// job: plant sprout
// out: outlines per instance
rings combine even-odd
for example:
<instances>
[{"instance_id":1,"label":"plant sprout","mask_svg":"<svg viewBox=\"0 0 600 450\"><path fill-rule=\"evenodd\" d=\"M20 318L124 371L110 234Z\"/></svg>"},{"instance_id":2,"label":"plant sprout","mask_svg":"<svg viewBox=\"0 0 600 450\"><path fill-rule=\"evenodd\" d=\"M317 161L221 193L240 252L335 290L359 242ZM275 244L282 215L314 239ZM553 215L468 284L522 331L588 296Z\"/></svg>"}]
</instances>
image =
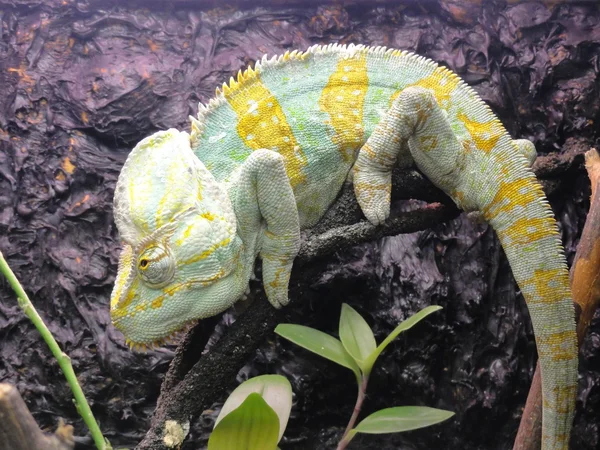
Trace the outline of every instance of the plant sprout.
<instances>
[{"instance_id":1,"label":"plant sprout","mask_svg":"<svg viewBox=\"0 0 600 450\"><path fill-rule=\"evenodd\" d=\"M425 427L444 421L453 416L453 412L428 407L408 406L383 409L368 416L355 426L365 397L370 373L379 355L400 333L407 330L432 313L443 308L436 305L428 306L401 323L378 345L371 329L362 316L347 304L343 304L339 325L339 340L323 332L304 326L292 324L279 324L275 330L276 333L302 347L351 370L355 375L359 388L355 408L336 450L344 450L357 433L377 434L407 431Z\"/></svg>"}]
</instances>

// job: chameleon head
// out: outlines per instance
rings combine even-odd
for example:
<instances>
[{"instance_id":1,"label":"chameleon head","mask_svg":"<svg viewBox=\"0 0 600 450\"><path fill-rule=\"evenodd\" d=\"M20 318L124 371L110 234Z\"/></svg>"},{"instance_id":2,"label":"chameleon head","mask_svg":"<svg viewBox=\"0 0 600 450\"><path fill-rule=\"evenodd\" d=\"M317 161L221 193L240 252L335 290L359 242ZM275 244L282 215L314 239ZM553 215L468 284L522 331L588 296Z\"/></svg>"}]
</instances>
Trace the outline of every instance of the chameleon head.
<instances>
[{"instance_id":1,"label":"chameleon head","mask_svg":"<svg viewBox=\"0 0 600 450\"><path fill-rule=\"evenodd\" d=\"M143 347L163 342L191 321L211 316L229 307L241 296L249 280L243 274L243 247L240 239L236 234L236 220L228 194L192 152L188 134L173 129L156 133L140 142L131 152L120 174L115 191L114 206L115 221L124 245L120 258L117 277L111 298L111 316L114 325L121 330L131 345Z\"/></svg>"}]
</instances>

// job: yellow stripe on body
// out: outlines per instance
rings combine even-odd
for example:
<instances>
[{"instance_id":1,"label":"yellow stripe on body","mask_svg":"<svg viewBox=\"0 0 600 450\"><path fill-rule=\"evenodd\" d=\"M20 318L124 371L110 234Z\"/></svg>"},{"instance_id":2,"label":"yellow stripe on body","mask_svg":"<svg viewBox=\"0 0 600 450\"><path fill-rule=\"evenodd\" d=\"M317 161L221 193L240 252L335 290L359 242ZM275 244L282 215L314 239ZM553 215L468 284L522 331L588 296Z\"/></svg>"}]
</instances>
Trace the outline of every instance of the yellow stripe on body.
<instances>
[{"instance_id":1,"label":"yellow stripe on body","mask_svg":"<svg viewBox=\"0 0 600 450\"><path fill-rule=\"evenodd\" d=\"M425 127L431 116L431 111L433 111L434 107L432 100L428 100L426 104L416 103L416 113L417 119L415 123L415 129L417 134L415 136L419 141L420 150L426 153L438 148L438 135L426 134ZM435 131L436 127L430 123L428 129L431 131Z\"/></svg>"},{"instance_id":2,"label":"yellow stripe on body","mask_svg":"<svg viewBox=\"0 0 600 450\"><path fill-rule=\"evenodd\" d=\"M434 69L432 73L411 84L409 84L402 89L397 91L389 99L389 108L405 88L412 87L420 87L431 91L437 103L442 109L447 110L450 106L450 100L457 88L460 82L460 78L454 73L443 67L439 66ZM418 137L421 151L427 152L438 148L438 135L420 134ZM417 103L417 119L415 125L416 129L421 129L429 118L430 113L434 106L429 104L422 105Z\"/></svg>"},{"instance_id":3,"label":"yellow stripe on body","mask_svg":"<svg viewBox=\"0 0 600 450\"><path fill-rule=\"evenodd\" d=\"M191 236L193 229L199 225L194 222L187 226L187 227L182 234L181 238L177 239L175 243L177 247L181 247L185 244L187 239ZM226 217L218 216L210 212L205 212L198 215L200 217L205 219L209 221L214 221L212 220L218 219L227 224ZM227 229L229 230L229 226Z\"/></svg>"},{"instance_id":4,"label":"yellow stripe on body","mask_svg":"<svg viewBox=\"0 0 600 450\"><path fill-rule=\"evenodd\" d=\"M172 296L177 292L183 289L187 289L191 288L194 284L199 284L203 286L210 284L215 281L223 277L225 273L223 269L220 269L217 273L210 277L199 281L197 280L191 280L163 289L163 294L152 301L150 305L152 309L160 308L166 296Z\"/></svg>"},{"instance_id":5,"label":"yellow stripe on body","mask_svg":"<svg viewBox=\"0 0 600 450\"><path fill-rule=\"evenodd\" d=\"M164 301L167 296L171 296L184 289L188 289L197 284L204 286L208 285L221 278L225 275L225 271L221 268L217 273L210 277L202 280L191 280L163 289L163 294L157 297L151 302L144 302L135 306L134 311L128 313L124 308L117 311L112 313L114 320L128 315L133 318L137 313L143 312L149 308L156 309L162 307ZM131 299L135 298L135 294L131 294Z\"/></svg>"},{"instance_id":6,"label":"yellow stripe on body","mask_svg":"<svg viewBox=\"0 0 600 450\"><path fill-rule=\"evenodd\" d=\"M437 136L427 135L420 135L422 136L418 136L419 142L419 147L423 152L427 152L438 148L438 138Z\"/></svg>"},{"instance_id":7,"label":"yellow stripe on body","mask_svg":"<svg viewBox=\"0 0 600 450\"><path fill-rule=\"evenodd\" d=\"M391 183L380 184L382 183L377 184L373 184L368 182L363 182L361 183L355 183L355 187L361 192L363 193L365 199L371 199L376 198L377 194L381 192L385 192L388 196L391 195Z\"/></svg>"},{"instance_id":8,"label":"yellow stripe on body","mask_svg":"<svg viewBox=\"0 0 600 450\"><path fill-rule=\"evenodd\" d=\"M293 188L306 181L306 175L303 170L308 164L307 159L297 142L289 125L286 117L278 101L264 85L257 74L252 80L244 85L244 89L232 89L224 93L226 99L238 117L237 131L239 136L246 145L254 150L265 148L276 151L283 156L287 175Z\"/></svg>"},{"instance_id":9,"label":"yellow stripe on body","mask_svg":"<svg viewBox=\"0 0 600 450\"><path fill-rule=\"evenodd\" d=\"M538 358L546 358L553 361L567 361L573 359L573 353L570 344L572 341L574 333L571 329L568 331L558 332L547 336L539 337L538 340L542 341L543 345L538 346Z\"/></svg>"},{"instance_id":10,"label":"yellow stripe on body","mask_svg":"<svg viewBox=\"0 0 600 450\"><path fill-rule=\"evenodd\" d=\"M550 402L544 399L543 403L544 407L550 407L558 413L568 413L568 404L571 399L577 395L578 385L572 385L570 386L565 386L561 388L556 388L552 391L556 394L552 397L556 398L556 403L550 406ZM562 439L564 440L564 436Z\"/></svg>"},{"instance_id":11,"label":"yellow stripe on body","mask_svg":"<svg viewBox=\"0 0 600 450\"><path fill-rule=\"evenodd\" d=\"M183 169L180 164L171 164L168 168L167 179L165 185L165 192L158 204L155 215L155 229L159 228L173 220L173 216L179 211L185 210L186 206L183 202L176 203L175 199L184 199L190 187L188 184L181 182L182 173L181 170ZM203 186L201 177L195 177L193 181L193 187L196 191L195 198L190 197L186 199L189 203L187 206L191 206L195 200L201 202L203 198ZM165 208L169 215L165 216Z\"/></svg>"},{"instance_id":12,"label":"yellow stripe on body","mask_svg":"<svg viewBox=\"0 0 600 450\"><path fill-rule=\"evenodd\" d=\"M523 217L525 218L518 219L507 228L502 231L510 240L511 245L526 245L547 237L552 235L556 236L558 234L555 225L554 219L550 217L533 218Z\"/></svg>"},{"instance_id":13,"label":"yellow stripe on body","mask_svg":"<svg viewBox=\"0 0 600 450\"><path fill-rule=\"evenodd\" d=\"M433 94L439 106L447 111L450 107L451 97L453 95L460 83L460 78L455 74L444 67L439 66L429 75L424 77L418 81L405 87L411 87L415 86L424 88L430 90ZM470 135L472 140L476 147L487 153L491 151L495 146L500 138L505 134L504 128L498 120L494 118L486 122L479 122L470 118L463 112L459 112L456 117L464 126ZM425 149L431 149L436 148L437 144L433 136L424 137L428 142L421 142ZM389 107L400 94L403 90L399 90L392 95L389 102ZM466 152L471 148L465 148Z\"/></svg>"},{"instance_id":14,"label":"yellow stripe on body","mask_svg":"<svg viewBox=\"0 0 600 450\"><path fill-rule=\"evenodd\" d=\"M183 261L177 263L178 266L184 266L207 258L211 255L218 249L227 246L231 242L231 238L229 236L220 242L213 245L206 250L193 257Z\"/></svg>"},{"instance_id":15,"label":"yellow stripe on body","mask_svg":"<svg viewBox=\"0 0 600 450\"><path fill-rule=\"evenodd\" d=\"M154 229L160 228L164 223L163 219L169 222L172 217L173 205L172 201L181 195L177 190L178 186L177 180L182 174L176 169L180 169L179 165L172 162L166 169L166 180L164 181L165 185L170 187L169 189L165 189L163 194L157 206L155 214L155 222ZM167 206L169 212L171 212L171 217L164 217L164 211Z\"/></svg>"},{"instance_id":16,"label":"yellow stripe on body","mask_svg":"<svg viewBox=\"0 0 600 450\"><path fill-rule=\"evenodd\" d=\"M143 232L150 233L150 228L146 215L137 213L137 211L144 210L142 206L149 204L151 200L151 193L147 186L140 183L129 183L128 189L129 193L129 217L132 217L134 223L139 230L140 226Z\"/></svg>"},{"instance_id":17,"label":"yellow stripe on body","mask_svg":"<svg viewBox=\"0 0 600 450\"><path fill-rule=\"evenodd\" d=\"M549 239L559 240L558 230L554 219L548 215L549 211L544 211L540 203L544 197L541 187L532 177L527 175L523 178L501 182L495 195L489 204L482 209L485 219L492 222L503 214L513 218L509 223L496 230L506 250L512 249L525 254L528 247L535 250L536 246L546 246L545 240ZM528 301L538 303L551 303L562 300L569 295L569 286L567 270L561 266L535 269L529 278L520 278L519 283L523 291L533 295L528 296ZM535 212L535 217L523 212L528 209Z\"/></svg>"},{"instance_id":18,"label":"yellow stripe on body","mask_svg":"<svg viewBox=\"0 0 600 450\"><path fill-rule=\"evenodd\" d=\"M532 176L527 176L524 178L519 178L514 180L501 182L499 187L494 197L489 204L482 209L485 219L490 221L500 214L509 212L516 207L525 207L534 202L540 201L544 198L541 186L534 180Z\"/></svg>"},{"instance_id":19,"label":"yellow stripe on body","mask_svg":"<svg viewBox=\"0 0 600 450\"><path fill-rule=\"evenodd\" d=\"M123 317L127 315L127 307L131 304L135 297L135 294L139 285L139 280L136 276L133 280L128 290L127 295L123 300L123 301L116 304L111 314L113 321L119 318ZM114 298L120 299L120 296Z\"/></svg>"},{"instance_id":20,"label":"yellow stripe on body","mask_svg":"<svg viewBox=\"0 0 600 450\"><path fill-rule=\"evenodd\" d=\"M460 78L455 74L444 67L439 66L429 75L424 77L418 81L405 87L411 87L416 86L431 90L439 106L446 110L449 106L451 97L460 82ZM389 102L389 107L402 91L401 89L392 95Z\"/></svg>"},{"instance_id":21,"label":"yellow stripe on body","mask_svg":"<svg viewBox=\"0 0 600 450\"><path fill-rule=\"evenodd\" d=\"M111 310L117 308L120 299L123 293L123 289L127 286L132 269L133 257L133 248L129 245L125 245L120 256L118 270L118 276L115 282L115 286L111 298L111 304L110 306Z\"/></svg>"},{"instance_id":22,"label":"yellow stripe on body","mask_svg":"<svg viewBox=\"0 0 600 450\"><path fill-rule=\"evenodd\" d=\"M364 138L363 110L365 97L368 89L367 60L367 54L362 52L346 59L340 59L334 72L329 78L327 85L323 89L319 102L320 109L329 114L329 120L326 124L332 127L335 134L331 140L336 144L343 159L348 162L353 159Z\"/></svg>"},{"instance_id":23,"label":"yellow stripe on body","mask_svg":"<svg viewBox=\"0 0 600 450\"><path fill-rule=\"evenodd\" d=\"M499 139L506 133L503 127L496 118L486 122L478 122L468 117L465 113L461 111L457 115L457 119L465 126L477 148L487 153L491 152L497 144Z\"/></svg>"},{"instance_id":24,"label":"yellow stripe on body","mask_svg":"<svg viewBox=\"0 0 600 450\"><path fill-rule=\"evenodd\" d=\"M551 303L563 300L569 297L568 280L568 274L564 267L557 267L559 268L539 269L534 270L531 277L521 281L521 290L529 292L531 287L534 295L530 301L537 303Z\"/></svg>"}]
</instances>

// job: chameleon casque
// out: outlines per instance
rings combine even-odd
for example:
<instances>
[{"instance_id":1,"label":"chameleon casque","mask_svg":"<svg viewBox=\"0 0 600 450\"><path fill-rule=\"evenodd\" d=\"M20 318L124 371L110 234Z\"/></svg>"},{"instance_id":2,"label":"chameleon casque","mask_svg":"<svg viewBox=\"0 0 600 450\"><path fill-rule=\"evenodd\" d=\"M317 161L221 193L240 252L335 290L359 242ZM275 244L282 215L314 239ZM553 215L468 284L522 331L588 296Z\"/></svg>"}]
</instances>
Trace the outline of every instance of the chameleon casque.
<instances>
[{"instance_id":1,"label":"chameleon casque","mask_svg":"<svg viewBox=\"0 0 600 450\"><path fill-rule=\"evenodd\" d=\"M219 313L234 304L246 291L258 255L262 258L263 283L269 301L277 308L287 304L289 275L300 244L300 229L314 225L335 199L346 180L352 179L358 201L368 221L378 225L389 216L392 167L414 165L466 211L478 211L495 229L529 309L535 333L543 380L543 450L567 449L577 391L577 351L574 317L566 263L552 211L531 169L536 150L529 140L513 140L487 105L456 74L426 58L405 51L375 47L332 44L262 60L222 86L206 106L200 105L197 119L192 117L191 134L172 129L161 131L141 141L129 154L118 180L114 200L115 221L124 244L111 301L112 322L135 348L160 343L189 323Z\"/></svg>"}]
</instances>

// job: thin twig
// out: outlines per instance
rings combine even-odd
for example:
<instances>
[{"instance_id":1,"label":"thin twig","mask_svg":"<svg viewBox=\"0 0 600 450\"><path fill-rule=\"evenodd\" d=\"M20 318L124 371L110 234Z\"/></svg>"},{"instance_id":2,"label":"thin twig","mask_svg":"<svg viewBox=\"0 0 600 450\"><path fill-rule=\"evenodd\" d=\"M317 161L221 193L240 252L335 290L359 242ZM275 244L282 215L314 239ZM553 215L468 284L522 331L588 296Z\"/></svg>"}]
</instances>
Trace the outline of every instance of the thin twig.
<instances>
[{"instance_id":1,"label":"thin twig","mask_svg":"<svg viewBox=\"0 0 600 450\"><path fill-rule=\"evenodd\" d=\"M361 382L358 388L357 400L351 417L346 428L342 438L338 445L337 450L345 450L347 446L350 442L354 435L349 433L354 427L358 418L360 411L361 411L363 402L366 396L366 392L369 378L369 374L367 374L362 376Z\"/></svg>"},{"instance_id":2,"label":"thin twig","mask_svg":"<svg viewBox=\"0 0 600 450\"><path fill-rule=\"evenodd\" d=\"M61 419L55 434L45 434L39 427L16 388L10 384L0 383L0 418L0 450L72 450L75 446L73 435L73 426L63 424Z\"/></svg>"}]
</instances>

